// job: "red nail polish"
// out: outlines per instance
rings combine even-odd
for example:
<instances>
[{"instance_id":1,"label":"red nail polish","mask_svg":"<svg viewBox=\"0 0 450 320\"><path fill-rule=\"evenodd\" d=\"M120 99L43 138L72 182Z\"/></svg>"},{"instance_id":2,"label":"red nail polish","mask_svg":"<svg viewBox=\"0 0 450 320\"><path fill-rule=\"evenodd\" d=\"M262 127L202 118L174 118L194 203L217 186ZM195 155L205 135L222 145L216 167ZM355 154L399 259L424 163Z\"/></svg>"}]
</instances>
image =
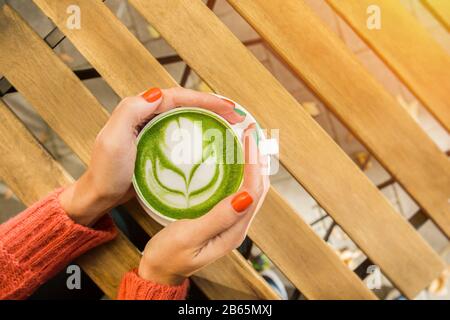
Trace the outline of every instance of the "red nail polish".
<instances>
[{"instance_id":1,"label":"red nail polish","mask_svg":"<svg viewBox=\"0 0 450 320\"><path fill-rule=\"evenodd\" d=\"M229 100L224 98L220 98L232 107L234 108L235 106L234 102L233 102Z\"/></svg>"},{"instance_id":2,"label":"red nail polish","mask_svg":"<svg viewBox=\"0 0 450 320\"><path fill-rule=\"evenodd\" d=\"M151 103L157 101L162 95L162 91L158 88L150 88L142 94L142 96L147 102Z\"/></svg>"},{"instance_id":3,"label":"red nail polish","mask_svg":"<svg viewBox=\"0 0 450 320\"><path fill-rule=\"evenodd\" d=\"M253 199L248 192L244 191L236 195L231 202L231 204L235 211L240 212L244 211L246 209L252 204L253 200Z\"/></svg>"}]
</instances>

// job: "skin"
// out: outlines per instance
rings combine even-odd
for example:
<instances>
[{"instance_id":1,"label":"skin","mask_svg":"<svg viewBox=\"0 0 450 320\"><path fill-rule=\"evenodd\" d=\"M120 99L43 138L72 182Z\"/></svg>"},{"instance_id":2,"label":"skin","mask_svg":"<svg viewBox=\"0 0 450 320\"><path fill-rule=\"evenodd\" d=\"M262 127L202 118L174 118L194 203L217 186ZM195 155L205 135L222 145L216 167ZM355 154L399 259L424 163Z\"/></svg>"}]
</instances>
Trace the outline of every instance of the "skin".
<instances>
[{"instance_id":1,"label":"skin","mask_svg":"<svg viewBox=\"0 0 450 320\"><path fill-rule=\"evenodd\" d=\"M113 208L131 199L135 195L131 183L136 156L136 138L141 128L156 115L180 105L205 108L217 113L233 124L243 121L244 117L237 114L230 103L210 94L179 88L162 89L162 97L151 104L140 96L128 97L121 101L104 127L97 136L89 166L81 178L66 188L59 198L61 205L73 220L82 225L91 226L103 215ZM207 214L197 219L176 221L157 233L147 244L137 272L143 278L160 284L177 285L201 268L213 262L241 244L245 237L252 219L262 204L269 187L268 175L261 174L267 165L267 159L259 154L252 132L256 129L253 123L245 130L243 139L245 153L244 180L243 185L237 193L226 198L219 203ZM242 212L236 212L231 204L236 195L244 191L248 192L254 201Z\"/></svg>"}]
</instances>

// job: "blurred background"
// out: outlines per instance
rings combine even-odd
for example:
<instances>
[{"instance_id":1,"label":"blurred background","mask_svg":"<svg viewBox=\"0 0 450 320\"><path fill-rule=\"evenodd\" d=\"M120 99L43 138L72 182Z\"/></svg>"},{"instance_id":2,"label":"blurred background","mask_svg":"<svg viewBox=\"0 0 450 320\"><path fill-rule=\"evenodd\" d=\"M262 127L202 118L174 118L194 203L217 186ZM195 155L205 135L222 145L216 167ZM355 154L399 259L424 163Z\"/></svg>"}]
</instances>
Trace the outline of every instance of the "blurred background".
<instances>
[{"instance_id":1,"label":"blurred background","mask_svg":"<svg viewBox=\"0 0 450 320\"><path fill-rule=\"evenodd\" d=\"M402 216L408 218L418 211L418 206L364 147L326 108L301 80L296 77L264 43L257 34L233 9L225 0L208 1L214 12L263 64L284 86L373 182ZM371 74L393 95L444 153L450 151L450 136L433 118L413 95L373 52L323 0L305 0L326 25L339 36L354 53ZM272 185L286 198L302 217L337 253L349 268L354 269L367 258L341 229L287 171L281 167L279 172L271 178ZM185 87L203 91L211 91L207 84L178 57L175 52L151 25L146 22L125 0L106 0L105 3L154 56L158 58L175 80ZM22 120L54 157L75 177L79 177L84 170L81 161L47 125L19 93L6 93L2 98ZM65 38L53 49L72 70L82 71L85 75L84 84L108 110L112 111L119 101L118 97L69 41ZM270 284L274 286L284 298L299 299L303 297L249 239L242 247L241 251ZM450 55L450 35L423 6L418 0L399 0L408 10ZM53 23L29 0L11 0L6 1L21 14L43 39L54 29ZM429 219L418 231L426 241L450 264L450 243ZM0 180L0 223L21 211L25 207ZM450 285L446 273L419 294L416 299L450 299ZM391 283L382 276L382 286L374 291L381 299L402 299L401 295Z\"/></svg>"}]
</instances>

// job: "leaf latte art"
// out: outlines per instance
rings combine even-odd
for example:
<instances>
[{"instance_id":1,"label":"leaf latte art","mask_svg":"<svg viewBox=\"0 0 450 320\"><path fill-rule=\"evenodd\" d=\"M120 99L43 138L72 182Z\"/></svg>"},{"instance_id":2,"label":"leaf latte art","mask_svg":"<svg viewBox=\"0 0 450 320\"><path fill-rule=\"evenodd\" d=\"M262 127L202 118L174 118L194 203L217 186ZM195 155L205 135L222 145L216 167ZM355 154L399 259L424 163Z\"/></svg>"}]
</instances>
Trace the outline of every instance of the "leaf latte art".
<instances>
[{"instance_id":1,"label":"leaf latte art","mask_svg":"<svg viewBox=\"0 0 450 320\"><path fill-rule=\"evenodd\" d=\"M134 179L138 186L138 191L149 207L163 215L174 219L198 217L209 211L215 204L239 188L243 177L243 158L242 149L236 136L228 124L221 118L203 110L194 108L180 108L156 119L141 135L138 145Z\"/></svg>"}]
</instances>

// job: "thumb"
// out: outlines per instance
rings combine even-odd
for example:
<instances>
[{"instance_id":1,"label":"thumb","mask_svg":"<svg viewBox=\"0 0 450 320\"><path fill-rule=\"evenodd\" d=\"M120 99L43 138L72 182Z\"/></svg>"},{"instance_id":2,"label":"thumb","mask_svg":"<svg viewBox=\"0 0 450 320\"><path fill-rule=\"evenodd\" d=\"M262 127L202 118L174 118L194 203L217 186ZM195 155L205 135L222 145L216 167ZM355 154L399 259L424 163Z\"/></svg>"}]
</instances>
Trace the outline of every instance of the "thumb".
<instances>
[{"instance_id":1,"label":"thumb","mask_svg":"<svg viewBox=\"0 0 450 320\"><path fill-rule=\"evenodd\" d=\"M153 115L155 111L162 102L162 91L158 88L151 88L138 96L128 97L122 100L118 107L115 111L113 115L117 115L123 122L134 127L138 127L148 120Z\"/></svg>"},{"instance_id":2,"label":"thumb","mask_svg":"<svg viewBox=\"0 0 450 320\"><path fill-rule=\"evenodd\" d=\"M198 243L201 243L207 241L212 238L225 231L241 220L250 207L253 202L253 197L246 191L242 191L225 198L220 202L207 214L195 220L196 228L195 236Z\"/></svg>"}]
</instances>

